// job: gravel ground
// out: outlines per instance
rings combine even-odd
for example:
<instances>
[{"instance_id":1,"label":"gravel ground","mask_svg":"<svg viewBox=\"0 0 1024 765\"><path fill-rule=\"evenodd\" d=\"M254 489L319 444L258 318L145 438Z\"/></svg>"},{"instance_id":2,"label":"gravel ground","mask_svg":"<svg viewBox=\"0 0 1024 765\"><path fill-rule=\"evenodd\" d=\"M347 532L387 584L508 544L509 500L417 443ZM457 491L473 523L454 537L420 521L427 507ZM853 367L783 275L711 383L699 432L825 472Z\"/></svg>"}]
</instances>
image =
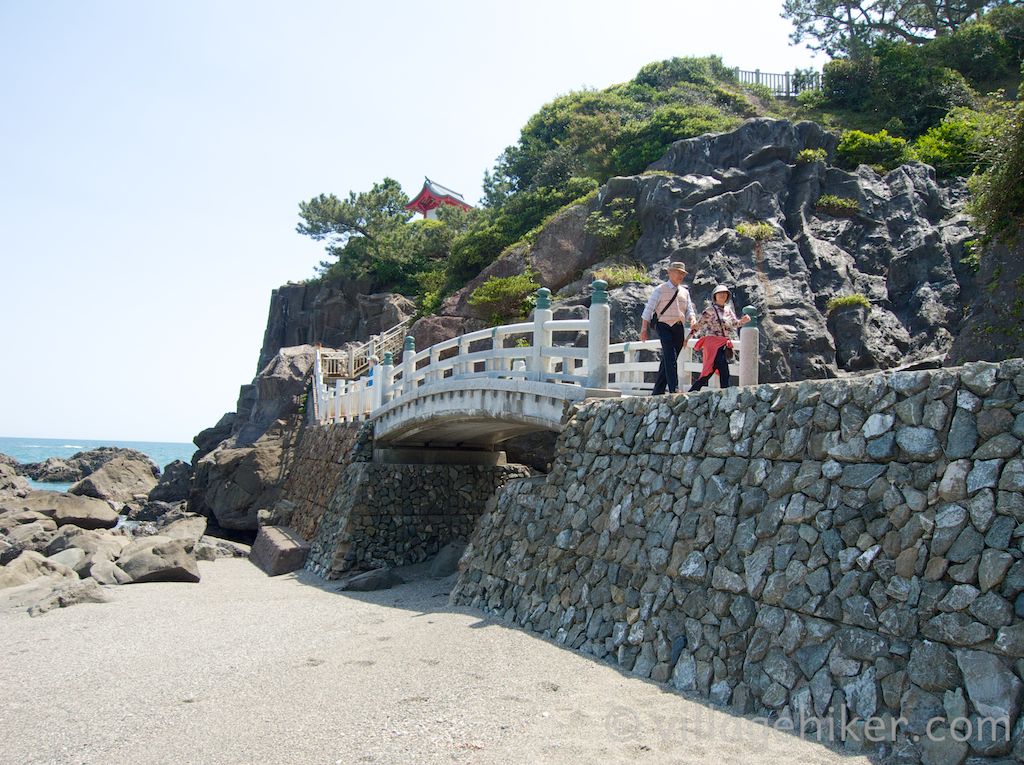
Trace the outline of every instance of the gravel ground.
<instances>
[{"instance_id":1,"label":"gravel ground","mask_svg":"<svg viewBox=\"0 0 1024 765\"><path fill-rule=\"evenodd\" d=\"M203 580L200 584L156 583L111 588L112 603L78 605L31 618L24 613L0 613L0 660L2 687L0 763L328 763L506 763L510 762L747 763L867 763L687 699L469 609L449 607L446 597L454 579L421 580L376 593L338 593L335 585L303 573L269 579L245 559L199 562Z\"/></svg>"}]
</instances>

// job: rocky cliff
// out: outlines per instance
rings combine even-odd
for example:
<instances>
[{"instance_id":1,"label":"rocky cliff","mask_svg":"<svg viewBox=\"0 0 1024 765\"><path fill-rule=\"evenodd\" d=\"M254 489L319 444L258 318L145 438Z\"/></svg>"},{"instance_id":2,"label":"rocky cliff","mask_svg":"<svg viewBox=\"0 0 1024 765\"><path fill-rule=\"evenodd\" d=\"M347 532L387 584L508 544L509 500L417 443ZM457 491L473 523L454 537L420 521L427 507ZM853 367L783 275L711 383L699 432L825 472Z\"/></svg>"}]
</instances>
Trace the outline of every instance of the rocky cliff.
<instances>
[{"instance_id":1,"label":"rocky cliff","mask_svg":"<svg viewBox=\"0 0 1024 765\"><path fill-rule=\"evenodd\" d=\"M963 210L966 194L963 184L939 185L930 166L909 163L881 177L865 165L850 173L823 161L803 161L802 150L821 150L827 159L833 156L837 138L813 124L753 118L733 132L679 141L643 175L610 179L594 201L563 211L530 246L511 250L445 303L441 312L452 327L479 320L466 301L472 290L490 276L505 276L532 267L567 309L588 304L590 276L595 267L619 260L635 260L660 279L669 260L682 260L688 265L691 295L702 306L717 283L732 285L737 305L754 305L763 315L761 380L778 381L834 377L846 372L891 368L947 355L975 294L974 273L963 263L964 245L973 235ZM611 291L613 342L637 338L640 312L650 288L633 283ZM626 251L609 251L585 223L594 213L611 218L611 211L632 211L640 235ZM828 315L829 299L849 294L862 294L872 303L869 310ZM858 211L840 216L825 211L819 200L826 195L854 201ZM736 230L744 223L770 225L771 237L760 243Z\"/></svg>"}]
</instances>

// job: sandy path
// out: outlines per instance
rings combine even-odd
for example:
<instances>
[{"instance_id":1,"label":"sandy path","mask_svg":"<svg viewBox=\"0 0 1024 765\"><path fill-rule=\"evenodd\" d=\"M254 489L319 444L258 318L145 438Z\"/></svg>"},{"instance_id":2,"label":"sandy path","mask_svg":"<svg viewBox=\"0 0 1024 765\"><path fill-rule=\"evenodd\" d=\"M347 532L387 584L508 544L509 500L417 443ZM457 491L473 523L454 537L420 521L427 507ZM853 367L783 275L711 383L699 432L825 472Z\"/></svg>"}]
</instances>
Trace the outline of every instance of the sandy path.
<instances>
[{"instance_id":1,"label":"sandy path","mask_svg":"<svg viewBox=\"0 0 1024 765\"><path fill-rule=\"evenodd\" d=\"M378 593L338 593L306 574L268 579L245 559L201 563L201 584L157 583L113 589L113 603L79 605L32 618L22 613L0 614L1 763L393 763L618 762L641 763L866 763L691 701L473 611L446 605L452 580L420 581Z\"/></svg>"}]
</instances>

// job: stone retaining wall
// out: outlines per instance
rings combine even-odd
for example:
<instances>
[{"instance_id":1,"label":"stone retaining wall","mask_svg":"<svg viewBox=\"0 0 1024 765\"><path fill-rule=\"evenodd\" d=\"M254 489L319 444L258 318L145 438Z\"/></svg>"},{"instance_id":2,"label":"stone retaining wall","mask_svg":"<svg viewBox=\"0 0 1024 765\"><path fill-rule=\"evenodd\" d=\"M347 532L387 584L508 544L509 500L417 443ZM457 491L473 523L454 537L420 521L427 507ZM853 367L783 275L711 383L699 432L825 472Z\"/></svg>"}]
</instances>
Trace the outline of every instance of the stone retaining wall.
<instances>
[{"instance_id":1,"label":"stone retaining wall","mask_svg":"<svg viewBox=\"0 0 1024 765\"><path fill-rule=\"evenodd\" d=\"M335 578L349 570L403 565L422 561L435 554L448 542L468 542L487 503L508 480L529 475L529 469L520 465L488 466L462 465L404 465L355 462L344 469L314 537L306 568L326 578Z\"/></svg>"},{"instance_id":2,"label":"stone retaining wall","mask_svg":"<svg viewBox=\"0 0 1024 765\"><path fill-rule=\"evenodd\" d=\"M354 461L368 461L372 456L372 430L359 423L345 424L307 425L295 450L281 497L293 503L295 508L289 525L305 539L311 540L347 466Z\"/></svg>"},{"instance_id":3,"label":"stone retaining wall","mask_svg":"<svg viewBox=\"0 0 1024 765\"><path fill-rule=\"evenodd\" d=\"M549 476L509 483L481 523L464 558L452 602L475 606L633 672L741 711L791 721L807 735L890 753L895 761L961 763L970 755L1024 755L1024 717L1018 723L1024 677L1024 360L967 367L666 397L587 402L578 407L558 441L558 456ZM979 718L1004 718L1001 727L959 742L968 723L977 731ZM844 727L843 714L861 719Z\"/></svg>"}]
</instances>

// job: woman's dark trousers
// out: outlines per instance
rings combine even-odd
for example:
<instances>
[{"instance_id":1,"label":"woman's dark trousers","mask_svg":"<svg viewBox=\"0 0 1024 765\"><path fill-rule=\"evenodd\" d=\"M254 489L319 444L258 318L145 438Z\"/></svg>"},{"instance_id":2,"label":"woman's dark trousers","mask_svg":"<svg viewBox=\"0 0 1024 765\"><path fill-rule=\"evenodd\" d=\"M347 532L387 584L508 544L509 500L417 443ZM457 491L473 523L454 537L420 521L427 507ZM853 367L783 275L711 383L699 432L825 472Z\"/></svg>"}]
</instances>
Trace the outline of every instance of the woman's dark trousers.
<instances>
[{"instance_id":1,"label":"woman's dark trousers","mask_svg":"<svg viewBox=\"0 0 1024 765\"><path fill-rule=\"evenodd\" d=\"M652 394L657 395L665 393L667 386L668 392L675 393L678 389L677 357L684 344L686 328L684 323L679 322L671 326L662 322L657 322L655 326L661 345L661 363Z\"/></svg>"},{"instance_id":2,"label":"woman's dark trousers","mask_svg":"<svg viewBox=\"0 0 1024 765\"><path fill-rule=\"evenodd\" d=\"M728 361L726 357L727 350L726 346L722 346L718 350L715 357L713 369L720 372L721 388L728 388L731 384ZM714 370L708 376L699 378L688 391L693 392L698 391L707 385Z\"/></svg>"}]
</instances>

